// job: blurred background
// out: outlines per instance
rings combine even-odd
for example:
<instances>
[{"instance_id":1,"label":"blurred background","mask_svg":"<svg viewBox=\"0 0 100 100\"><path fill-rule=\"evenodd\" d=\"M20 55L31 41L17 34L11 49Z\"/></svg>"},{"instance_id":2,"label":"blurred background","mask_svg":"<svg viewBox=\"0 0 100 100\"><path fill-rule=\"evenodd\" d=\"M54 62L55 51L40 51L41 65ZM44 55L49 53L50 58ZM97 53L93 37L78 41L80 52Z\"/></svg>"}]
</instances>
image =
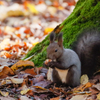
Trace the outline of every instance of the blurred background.
<instances>
[{"instance_id":1,"label":"blurred background","mask_svg":"<svg viewBox=\"0 0 100 100\"><path fill-rule=\"evenodd\" d=\"M0 57L2 57L14 59L20 59L30 50L38 43L42 41L55 27L60 24L70 15L74 8L76 3L77 3L77 0L0 0Z\"/></svg>"}]
</instances>

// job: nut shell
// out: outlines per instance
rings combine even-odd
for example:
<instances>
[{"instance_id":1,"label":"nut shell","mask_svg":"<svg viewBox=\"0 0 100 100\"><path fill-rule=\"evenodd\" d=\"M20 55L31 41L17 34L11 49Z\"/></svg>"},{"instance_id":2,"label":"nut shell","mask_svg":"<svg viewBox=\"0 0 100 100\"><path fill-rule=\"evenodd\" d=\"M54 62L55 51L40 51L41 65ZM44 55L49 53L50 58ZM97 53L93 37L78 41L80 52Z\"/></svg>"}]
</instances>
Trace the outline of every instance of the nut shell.
<instances>
[{"instance_id":1,"label":"nut shell","mask_svg":"<svg viewBox=\"0 0 100 100\"><path fill-rule=\"evenodd\" d=\"M45 61L45 65L46 65L53 60L49 59L46 59Z\"/></svg>"}]
</instances>

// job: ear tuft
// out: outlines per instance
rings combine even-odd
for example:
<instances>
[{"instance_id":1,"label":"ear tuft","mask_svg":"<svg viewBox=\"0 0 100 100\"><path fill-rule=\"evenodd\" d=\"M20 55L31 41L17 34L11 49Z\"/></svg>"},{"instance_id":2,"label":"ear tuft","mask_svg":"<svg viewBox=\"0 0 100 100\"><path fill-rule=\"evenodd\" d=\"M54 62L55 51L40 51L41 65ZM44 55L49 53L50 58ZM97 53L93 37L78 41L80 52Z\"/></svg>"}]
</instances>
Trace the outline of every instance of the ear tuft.
<instances>
[{"instance_id":1,"label":"ear tuft","mask_svg":"<svg viewBox=\"0 0 100 100\"><path fill-rule=\"evenodd\" d=\"M51 32L50 37L50 43L53 43L55 39L55 33L53 32Z\"/></svg>"},{"instance_id":2,"label":"ear tuft","mask_svg":"<svg viewBox=\"0 0 100 100\"><path fill-rule=\"evenodd\" d=\"M60 32L58 36L58 45L61 47L63 47L63 41L62 37L63 33Z\"/></svg>"}]
</instances>

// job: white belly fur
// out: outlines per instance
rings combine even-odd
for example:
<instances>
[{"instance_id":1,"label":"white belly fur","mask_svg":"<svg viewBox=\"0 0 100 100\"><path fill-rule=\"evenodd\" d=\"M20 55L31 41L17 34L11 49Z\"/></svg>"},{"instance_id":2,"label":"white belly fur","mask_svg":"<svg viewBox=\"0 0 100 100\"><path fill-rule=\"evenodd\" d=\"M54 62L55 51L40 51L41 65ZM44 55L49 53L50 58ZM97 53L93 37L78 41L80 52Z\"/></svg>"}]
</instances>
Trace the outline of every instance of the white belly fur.
<instances>
[{"instance_id":1,"label":"white belly fur","mask_svg":"<svg viewBox=\"0 0 100 100\"><path fill-rule=\"evenodd\" d=\"M67 70L63 70L56 68L55 68L58 73L60 78L62 82L62 83L66 83L66 79L68 72L68 68Z\"/></svg>"},{"instance_id":2,"label":"white belly fur","mask_svg":"<svg viewBox=\"0 0 100 100\"><path fill-rule=\"evenodd\" d=\"M67 70L63 70L56 68L54 69L57 71L62 82L62 83L66 83L66 79L68 72L68 68ZM53 81L52 75L53 71L52 67L51 69L50 67L47 74L47 80Z\"/></svg>"}]
</instances>

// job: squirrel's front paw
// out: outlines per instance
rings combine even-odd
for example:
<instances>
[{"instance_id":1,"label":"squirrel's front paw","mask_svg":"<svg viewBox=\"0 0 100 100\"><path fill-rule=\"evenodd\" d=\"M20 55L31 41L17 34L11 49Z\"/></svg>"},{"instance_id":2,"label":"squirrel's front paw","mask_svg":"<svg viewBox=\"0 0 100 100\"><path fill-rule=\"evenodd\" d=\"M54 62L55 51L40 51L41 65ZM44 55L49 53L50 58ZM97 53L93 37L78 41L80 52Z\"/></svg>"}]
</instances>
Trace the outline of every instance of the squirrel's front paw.
<instances>
[{"instance_id":1,"label":"squirrel's front paw","mask_svg":"<svg viewBox=\"0 0 100 100\"><path fill-rule=\"evenodd\" d=\"M55 67L55 63L54 62L50 62L46 65L49 67L54 68Z\"/></svg>"}]
</instances>

